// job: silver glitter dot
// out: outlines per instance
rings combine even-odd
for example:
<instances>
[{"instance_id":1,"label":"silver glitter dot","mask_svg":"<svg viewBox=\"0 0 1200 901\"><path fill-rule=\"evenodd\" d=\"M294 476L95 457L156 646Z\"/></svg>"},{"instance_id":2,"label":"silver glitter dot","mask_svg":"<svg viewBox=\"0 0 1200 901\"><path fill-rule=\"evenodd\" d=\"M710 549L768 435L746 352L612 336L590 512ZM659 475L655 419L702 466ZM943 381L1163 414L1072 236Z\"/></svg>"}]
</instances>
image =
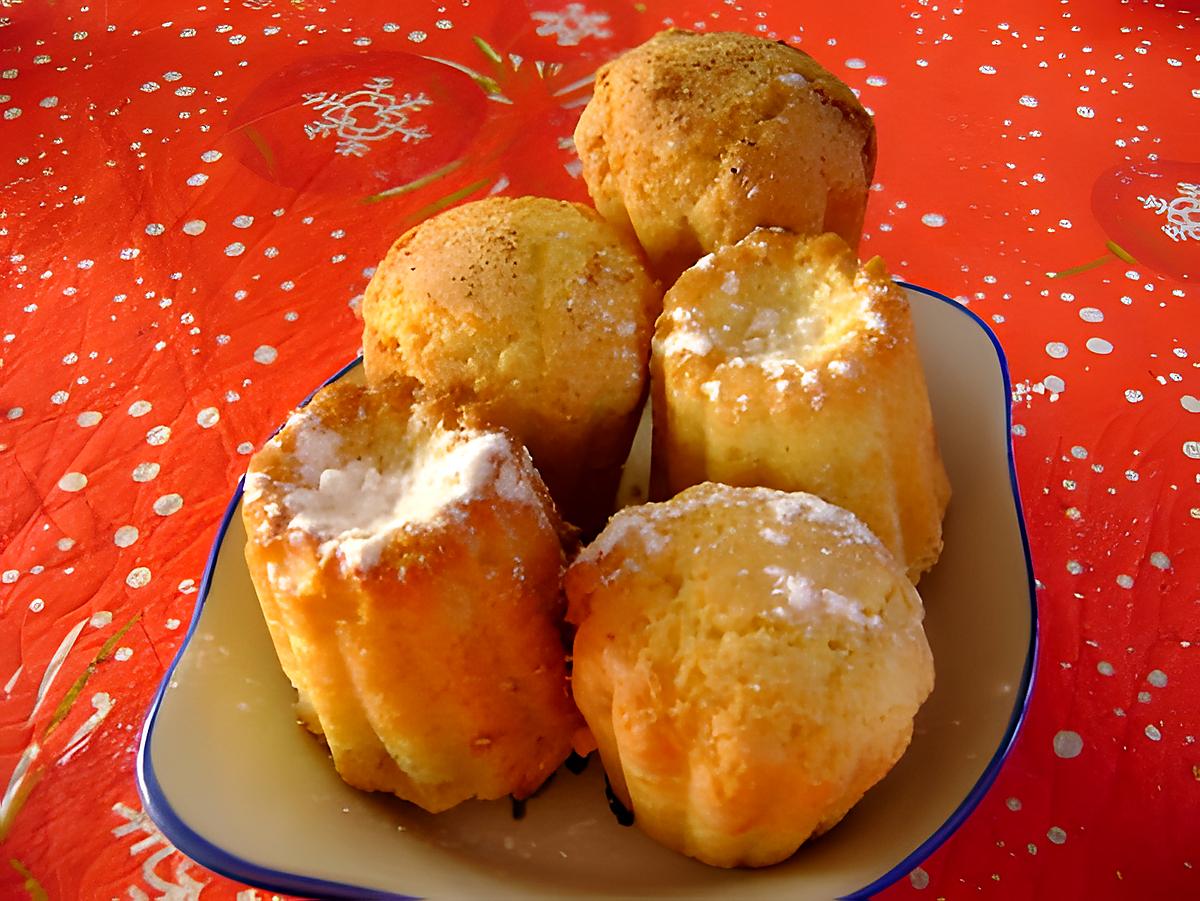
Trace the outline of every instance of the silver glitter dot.
<instances>
[{"instance_id":1,"label":"silver glitter dot","mask_svg":"<svg viewBox=\"0 0 1200 901\"><path fill-rule=\"evenodd\" d=\"M1137 697L1137 701L1140 703L1150 703L1152 699L1151 693L1145 690L1138 692Z\"/></svg>"},{"instance_id":2,"label":"silver glitter dot","mask_svg":"<svg viewBox=\"0 0 1200 901\"><path fill-rule=\"evenodd\" d=\"M153 462L142 462L137 465L132 472L132 479L136 482L142 483L151 481L157 477L160 471L160 464Z\"/></svg>"},{"instance_id":3,"label":"silver glitter dot","mask_svg":"<svg viewBox=\"0 0 1200 901\"><path fill-rule=\"evenodd\" d=\"M205 220L193 219L185 223L182 227L183 232L191 236L196 236L204 232L207 226Z\"/></svg>"},{"instance_id":4,"label":"silver glitter dot","mask_svg":"<svg viewBox=\"0 0 1200 901\"><path fill-rule=\"evenodd\" d=\"M277 351L273 346L263 344L259 346L254 352L253 359L257 362L263 365L269 365L275 362L277 358Z\"/></svg>"},{"instance_id":5,"label":"silver glitter dot","mask_svg":"<svg viewBox=\"0 0 1200 901\"><path fill-rule=\"evenodd\" d=\"M1127 589L1131 588L1133 586L1134 582L1133 578L1126 574L1119 574L1116 578L1116 584L1121 587Z\"/></svg>"},{"instance_id":6,"label":"silver glitter dot","mask_svg":"<svg viewBox=\"0 0 1200 901\"><path fill-rule=\"evenodd\" d=\"M159 446L166 443L171 438L171 431L170 427L163 425L152 427L146 434L146 439L147 443L153 446Z\"/></svg>"},{"instance_id":7,"label":"silver glitter dot","mask_svg":"<svg viewBox=\"0 0 1200 901\"><path fill-rule=\"evenodd\" d=\"M77 472L68 472L61 477L57 483L59 488L64 491L74 493L82 490L88 485L88 479L83 473Z\"/></svg>"},{"instance_id":8,"label":"silver glitter dot","mask_svg":"<svg viewBox=\"0 0 1200 901\"><path fill-rule=\"evenodd\" d=\"M1150 556L1150 561L1151 565L1160 570L1167 570L1171 568L1171 562L1169 557L1162 551L1155 551Z\"/></svg>"},{"instance_id":9,"label":"silver glitter dot","mask_svg":"<svg viewBox=\"0 0 1200 901\"><path fill-rule=\"evenodd\" d=\"M157 236L163 234L165 230L165 226L160 223L150 223L145 228L145 234L152 236Z\"/></svg>"},{"instance_id":10,"label":"silver glitter dot","mask_svg":"<svg viewBox=\"0 0 1200 901\"><path fill-rule=\"evenodd\" d=\"M132 649L127 646L119 647L114 654L114 659L121 662L127 661L131 658L133 653Z\"/></svg>"},{"instance_id":11,"label":"silver glitter dot","mask_svg":"<svg viewBox=\"0 0 1200 901\"><path fill-rule=\"evenodd\" d=\"M1100 661L1097 665L1097 669L1100 674L1106 676L1112 676L1115 671L1113 665L1107 661Z\"/></svg>"},{"instance_id":12,"label":"silver glitter dot","mask_svg":"<svg viewBox=\"0 0 1200 901\"><path fill-rule=\"evenodd\" d=\"M227 256L233 257L241 255L245 250L245 245L240 242L233 242L225 247L224 252Z\"/></svg>"},{"instance_id":13,"label":"silver glitter dot","mask_svg":"<svg viewBox=\"0 0 1200 901\"><path fill-rule=\"evenodd\" d=\"M1148 738L1153 741L1160 741L1162 737L1160 730L1152 724L1148 724L1145 728L1145 733Z\"/></svg>"},{"instance_id":14,"label":"silver glitter dot","mask_svg":"<svg viewBox=\"0 0 1200 901\"><path fill-rule=\"evenodd\" d=\"M914 889L922 890L928 887L930 879L928 873L919 866L910 872L909 877L910 882Z\"/></svg>"},{"instance_id":15,"label":"silver glitter dot","mask_svg":"<svg viewBox=\"0 0 1200 901\"><path fill-rule=\"evenodd\" d=\"M216 425L220 417L219 411L214 407L206 407L199 411L196 421L201 427L206 429L211 428Z\"/></svg>"},{"instance_id":16,"label":"silver glitter dot","mask_svg":"<svg viewBox=\"0 0 1200 901\"><path fill-rule=\"evenodd\" d=\"M414 43L420 43L426 40L427 34L423 31L415 30L408 33L408 39Z\"/></svg>"},{"instance_id":17,"label":"silver glitter dot","mask_svg":"<svg viewBox=\"0 0 1200 901\"><path fill-rule=\"evenodd\" d=\"M209 177L203 173L195 173L186 179L186 184L190 186L200 186L206 183Z\"/></svg>"},{"instance_id":18,"label":"silver glitter dot","mask_svg":"<svg viewBox=\"0 0 1200 901\"><path fill-rule=\"evenodd\" d=\"M1065 843L1068 834L1061 828L1057 826L1052 826L1047 832L1047 838L1054 844L1060 845Z\"/></svg>"},{"instance_id":19,"label":"silver glitter dot","mask_svg":"<svg viewBox=\"0 0 1200 901\"><path fill-rule=\"evenodd\" d=\"M1018 811L1022 809L1022 803L1017 797L1009 797L1006 801L1007 808L1011 811Z\"/></svg>"},{"instance_id":20,"label":"silver glitter dot","mask_svg":"<svg viewBox=\"0 0 1200 901\"><path fill-rule=\"evenodd\" d=\"M1055 735L1053 741L1054 752L1059 758L1069 759L1079 756L1083 748L1083 741L1079 733L1069 730L1062 730Z\"/></svg>"},{"instance_id":21,"label":"silver glitter dot","mask_svg":"<svg viewBox=\"0 0 1200 901\"><path fill-rule=\"evenodd\" d=\"M1147 677L1147 681L1153 686L1157 688L1164 688L1168 683L1168 677L1161 669L1155 669L1150 672Z\"/></svg>"},{"instance_id":22,"label":"silver glitter dot","mask_svg":"<svg viewBox=\"0 0 1200 901\"><path fill-rule=\"evenodd\" d=\"M151 572L147 567L139 566L130 571L126 578L126 584L133 588L138 589L143 587L151 581L152 576Z\"/></svg>"},{"instance_id":23,"label":"silver glitter dot","mask_svg":"<svg viewBox=\"0 0 1200 901\"><path fill-rule=\"evenodd\" d=\"M1085 345L1088 350L1099 355L1106 355L1112 353L1113 349L1113 345L1107 340L1097 337L1093 337L1088 339Z\"/></svg>"},{"instance_id":24,"label":"silver glitter dot","mask_svg":"<svg viewBox=\"0 0 1200 901\"><path fill-rule=\"evenodd\" d=\"M1071 448L1070 452L1073 457L1080 460L1087 459L1088 455L1088 451L1082 446L1076 445Z\"/></svg>"},{"instance_id":25,"label":"silver glitter dot","mask_svg":"<svg viewBox=\"0 0 1200 901\"><path fill-rule=\"evenodd\" d=\"M243 455L247 455L253 452L254 446L251 442L243 442L238 445L236 449L238 454Z\"/></svg>"},{"instance_id":26,"label":"silver glitter dot","mask_svg":"<svg viewBox=\"0 0 1200 901\"><path fill-rule=\"evenodd\" d=\"M78 415L76 420L78 425L84 428L88 428L96 426L102 419L102 414L97 411L84 411Z\"/></svg>"},{"instance_id":27,"label":"silver glitter dot","mask_svg":"<svg viewBox=\"0 0 1200 901\"><path fill-rule=\"evenodd\" d=\"M242 214L237 216L232 220L232 224L236 227L242 229L250 227L253 224L254 220L253 216Z\"/></svg>"},{"instance_id":28,"label":"silver glitter dot","mask_svg":"<svg viewBox=\"0 0 1200 901\"><path fill-rule=\"evenodd\" d=\"M921 218L922 223L929 227L938 228L943 227L946 223L945 217L941 213L931 212L923 215Z\"/></svg>"},{"instance_id":29,"label":"silver glitter dot","mask_svg":"<svg viewBox=\"0 0 1200 901\"><path fill-rule=\"evenodd\" d=\"M123 548L128 547L135 543L139 536L139 530L135 527L131 525L124 525L117 529L112 540L116 546Z\"/></svg>"},{"instance_id":30,"label":"silver glitter dot","mask_svg":"<svg viewBox=\"0 0 1200 901\"><path fill-rule=\"evenodd\" d=\"M171 493L160 497L155 500L153 507L156 514L164 517L172 515L180 510L184 503L183 498L178 493Z\"/></svg>"},{"instance_id":31,"label":"silver glitter dot","mask_svg":"<svg viewBox=\"0 0 1200 901\"><path fill-rule=\"evenodd\" d=\"M1045 351L1047 355L1054 359L1061 359L1065 357L1069 354L1069 349L1067 345L1060 341L1053 341L1045 344Z\"/></svg>"},{"instance_id":32,"label":"silver glitter dot","mask_svg":"<svg viewBox=\"0 0 1200 901\"><path fill-rule=\"evenodd\" d=\"M200 156L202 161L208 163L216 162L222 158L222 154L219 150L211 149L203 152Z\"/></svg>"},{"instance_id":33,"label":"silver glitter dot","mask_svg":"<svg viewBox=\"0 0 1200 901\"><path fill-rule=\"evenodd\" d=\"M56 543L56 547L61 551L69 551L75 544L75 540L69 537L65 537L59 539Z\"/></svg>"}]
</instances>

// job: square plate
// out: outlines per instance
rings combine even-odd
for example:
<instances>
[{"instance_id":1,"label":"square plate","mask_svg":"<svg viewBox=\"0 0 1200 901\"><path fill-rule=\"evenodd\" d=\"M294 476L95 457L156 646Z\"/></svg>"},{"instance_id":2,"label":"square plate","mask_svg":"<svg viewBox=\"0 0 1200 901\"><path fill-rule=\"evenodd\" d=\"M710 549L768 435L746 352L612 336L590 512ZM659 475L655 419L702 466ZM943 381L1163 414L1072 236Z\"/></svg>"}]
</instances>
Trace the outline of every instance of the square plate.
<instances>
[{"instance_id":1,"label":"square plate","mask_svg":"<svg viewBox=\"0 0 1200 901\"><path fill-rule=\"evenodd\" d=\"M945 549L939 563L919 586L926 605L926 628L938 671L934 691L917 716L913 744L892 772L859 803L839 826L780 865L756 871L713 869L661 847L637 830L619 826L606 806L601 765L595 758L580 776L563 770L517 821L507 801L466 803L436 817L389 796L363 794L340 781L323 746L295 722L293 691L277 662L245 564L240 485L232 498L208 561L189 632L148 713L138 760L138 782L146 810L177 849L217 872L267 889L328 897L588 897L621 896L820 899L870 895L911 870L955 829L990 786L1017 732L1031 691L1036 642L1036 605L1010 443L1010 385L1002 351L987 326L965 308L932 291L907 285L940 444L954 492L945 525ZM332 378L361 378L357 360Z\"/></svg>"}]
</instances>

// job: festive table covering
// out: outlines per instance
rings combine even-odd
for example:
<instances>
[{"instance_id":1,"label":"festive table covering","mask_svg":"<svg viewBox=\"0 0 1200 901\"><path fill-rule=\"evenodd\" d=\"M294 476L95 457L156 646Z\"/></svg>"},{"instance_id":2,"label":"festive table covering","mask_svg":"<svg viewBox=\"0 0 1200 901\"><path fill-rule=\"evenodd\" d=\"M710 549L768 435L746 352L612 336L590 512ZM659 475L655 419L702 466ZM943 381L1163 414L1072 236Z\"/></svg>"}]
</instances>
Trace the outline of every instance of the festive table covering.
<instances>
[{"instance_id":1,"label":"festive table covering","mask_svg":"<svg viewBox=\"0 0 1200 901\"><path fill-rule=\"evenodd\" d=\"M413 223L454 203L495 193L587 197L570 137L598 64L666 26L747 31L802 46L853 87L877 118L880 153L862 252L882 255L900 277L950 294L992 324L1012 367L1016 458L1038 582L1041 646L1029 719L997 783L961 829L887 897L1176 898L1200 894L1200 372L1200 160L1200 16L1171 2L850 3L455 0L377 4L347 0L133 3L116 0L0 0L0 678L1 896L8 898L261 898L183 858L143 814L132 773L146 706L185 633L216 524L249 455L298 400L355 353L361 332L353 310L387 244Z\"/></svg>"}]
</instances>

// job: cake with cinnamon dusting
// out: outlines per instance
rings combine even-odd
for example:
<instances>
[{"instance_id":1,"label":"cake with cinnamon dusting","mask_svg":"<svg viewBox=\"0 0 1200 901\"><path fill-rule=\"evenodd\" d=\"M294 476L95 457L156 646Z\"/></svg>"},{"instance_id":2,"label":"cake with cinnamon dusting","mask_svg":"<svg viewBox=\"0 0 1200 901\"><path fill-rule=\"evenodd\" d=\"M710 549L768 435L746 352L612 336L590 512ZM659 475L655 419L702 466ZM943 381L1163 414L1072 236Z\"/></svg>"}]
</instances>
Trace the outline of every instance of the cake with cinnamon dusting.
<instances>
[{"instance_id":1,"label":"cake with cinnamon dusting","mask_svg":"<svg viewBox=\"0 0 1200 901\"><path fill-rule=\"evenodd\" d=\"M858 245L876 158L875 124L850 89L809 55L786 44L737 33L696 33L674 29L662 32L598 70L593 97L581 117L574 136L588 188L598 210L612 222L636 234L665 286L703 254L740 239L757 226L781 226L802 234L837 233L853 247Z\"/></svg>"}]
</instances>

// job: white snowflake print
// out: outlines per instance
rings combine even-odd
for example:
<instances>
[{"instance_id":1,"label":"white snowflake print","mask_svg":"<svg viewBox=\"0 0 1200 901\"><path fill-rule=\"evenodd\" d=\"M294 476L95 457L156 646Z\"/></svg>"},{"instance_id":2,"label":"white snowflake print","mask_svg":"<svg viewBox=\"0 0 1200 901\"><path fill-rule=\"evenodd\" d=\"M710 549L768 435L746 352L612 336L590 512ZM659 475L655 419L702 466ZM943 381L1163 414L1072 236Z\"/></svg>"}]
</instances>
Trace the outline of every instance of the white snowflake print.
<instances>
[{"instance_id":1,"label":"white snowflake print","mask_svg":"<svg viewBox=\"0 0 1200 901\"><path fill-rule=\"evenodd\" d=\"M1176 185L1179 195L1170 201L1151 194L1137 199L1142 202L1145 209L1152 209L1159 214L1165 214L1167 222L1162 226L1162 231L1175 241L1195 240L1200 242L1200 185L1181 182Z\"/></svg>"},{"instance_id":2,"label":"white snowflake print","mask_svg":"<svg viewBox=\"0 0 1200 901\"><path fill-rule=\"evenodd\" d=\"M206 883L197 880L190 874L191 862L179 852L162 834L144 811L133 809L119 801L112 809L127 821L112 830L113 836L120 837L137 832L143 833L145 837L134 843L129 850L130 856L137 856L150 848L158 848L142 862L142 874L145 884L158 893L155 897L159 901L197 901ZM174 870L170 881L157 871L158 865L173 854L176 858ZM128 887L128 897L134 901L148 901L150 895L140 886L132 885Z\"/></svg>"},{"instance_id":3,"label":"white snowflake print","mask_svg":"<svg viewBox=\"0 0 1200 901\"><path fill-rule=\"evenodd\" d=\"M344 156L363 156L368 152L370 143L381 141L398 134L404 142L417 142L431 137L425 125L412 126L409 122L409 114L433 103L424 93L406 93L398 99L388 91L393 85L393 78L375 77L356 90L342 94L330 92L304 93L304 104L323 114L321 118L305 125L304 130L309 139L334 135L339 139L334 151Z\"/></svg>"},{"instance_id":4,"label":"white snowflake print","mask_svg":"<svg viewBox=\"0 0 1200 901\"><path fill-rule=\"evenodd\" d=\"M543 37L554 36L558 46L568 47L578 46L583 39L591 37L601 39L612 37L612 32L605 26L610 20L608 13L590 12L580 3L570 3L560 11L537 11L532 13L532 18L541 23L536 30L536 34Z\"/></svg>"}]
</instances>

